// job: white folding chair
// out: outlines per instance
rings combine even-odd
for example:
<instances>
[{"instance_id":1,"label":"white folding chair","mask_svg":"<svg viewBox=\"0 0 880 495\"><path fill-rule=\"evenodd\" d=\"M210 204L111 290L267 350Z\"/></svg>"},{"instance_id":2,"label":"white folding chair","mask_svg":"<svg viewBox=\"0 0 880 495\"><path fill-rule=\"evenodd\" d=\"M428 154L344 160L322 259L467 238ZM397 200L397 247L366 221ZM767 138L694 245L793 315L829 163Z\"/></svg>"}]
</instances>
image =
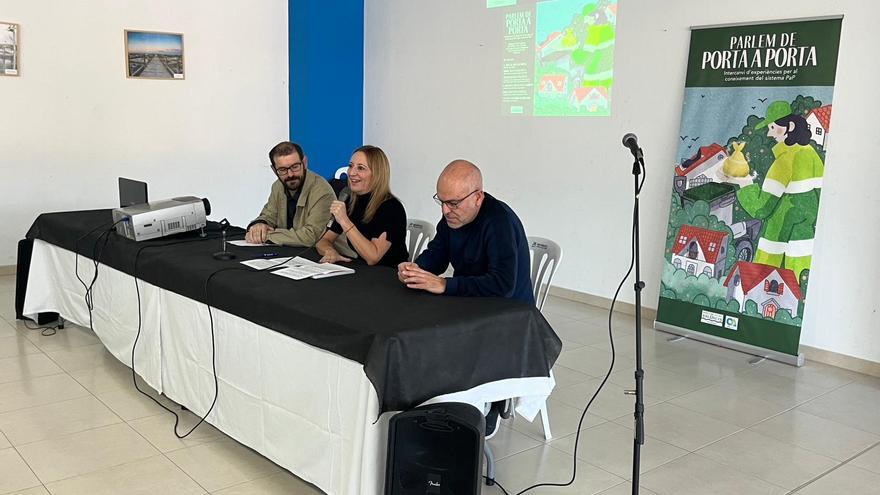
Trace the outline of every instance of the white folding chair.
<instances>
[{"instance_id":1,"label":"white folding chair","mask_svg":"<svg viewBox=\"0 0 880 495\"><path fill-rule=\"evenodd\" d=\"M558 244L549 239L538 237L529 236L527 239L531 256L531 278L536 305L540 312L542 309L547 297L549 290L551 281L560 262L562 257L562 249Z\"/></svg>"},{"instance_id":2,"label":"white folding chair","mask_svg":"<svg viewBox=\"0 0 880 495\"><path fill-rule=\"evenodd\" d=\"M531 236L527 238L531 257L531 278L536 306L541 311L548 295L551 281L562 258L562 251L560 245L549 239ZM540 410L545 439L549 441L552 439L546 400ZM551 369L551 377L553 376Z\"/></svg>"},{"instance_id":3,"label":"white folding chair","mask_svg":"<svg viewBox=\"0 0 880 495\"><path fill-rule=\"evenodd\" d=\"M407 246L409 254L409 261L414 261L422 251L426 248L428 243L436 235L436 231L434 225L423 220L409 218L407 221Z\"/></svg>"}]
</instances>

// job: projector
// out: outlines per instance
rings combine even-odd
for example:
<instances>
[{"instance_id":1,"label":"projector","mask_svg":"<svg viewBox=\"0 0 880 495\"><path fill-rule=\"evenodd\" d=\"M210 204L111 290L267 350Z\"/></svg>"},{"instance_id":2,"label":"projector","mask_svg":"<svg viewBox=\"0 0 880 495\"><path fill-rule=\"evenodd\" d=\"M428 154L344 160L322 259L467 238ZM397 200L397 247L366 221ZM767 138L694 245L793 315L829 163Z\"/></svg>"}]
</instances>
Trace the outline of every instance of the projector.
<instances>
[{"instance_id":1,"label":"projector","mask_svg":"<svg viewBox=\"0 0 880 495\"><path fill-rule=\"evenodd\" d=\"M113 209L113 219L116 224L117 233L135 241L142 241L159 238L175 234L197 230L206 226L206 216L211 213L209 200L190 196L186 196Z\"/></svg>"}]
</instances>

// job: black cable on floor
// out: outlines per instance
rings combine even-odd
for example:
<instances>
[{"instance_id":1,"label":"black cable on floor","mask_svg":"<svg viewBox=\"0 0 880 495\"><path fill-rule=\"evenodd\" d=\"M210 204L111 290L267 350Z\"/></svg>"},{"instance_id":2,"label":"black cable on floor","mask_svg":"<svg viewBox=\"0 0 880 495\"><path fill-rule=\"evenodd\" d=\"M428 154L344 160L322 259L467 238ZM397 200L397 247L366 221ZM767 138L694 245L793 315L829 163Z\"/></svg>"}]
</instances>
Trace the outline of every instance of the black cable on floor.
<instances>
[{"instance_id":1,"label":"black cable on floor","mask_svg":"<svg viewBox=\"0 0 880 495\"><path fill-rule=\"evenodd\" d=\"M493 480L493 485L497 486L504 494L505 495L509 495L509 494L505 488L499 483L495 480ZM486 480L488 481L489 479L486 475L481 476Z\"/></svg>"},{"instance_id":2,"label":"black cable on floor","mask_svg":"<svg viewBox=\"0 0 880 495\"><path fill-rule=\"evenodd\" d=\"M578 423L572 460L573 466L571 479L564 483L539 483L528 487L515 494L520 495L538 487L564 487L572 485L576 478L577 470L577 454L582 424L590 407L607 382L613 370L616 358L616 353L612 331L612 325L614 310L619 294L624 284L631 274L635 264L635 251L636 217L637 211L634 205L632 213L631 246L631 258L629 266L625 274L621 280L614 294L608 314L608 332L611 351L611 361L608 370L599 386L588 402L582 413ZM645 172L644 165L642 162L642 178L635 194L639 194L645 181ZM496 485L507 495L506 491L495 481Z\"/></svg>"},{"instance_id":3,"label":"black cable on floor","mask_svg":"<svg viewBox=\"0 0 880 495\"><path fill-rule=\"evenodd\" d=\"M52 336L56 334L58 330L63 329L63 324L59 323L53 326L35 326L33 327L28 324L26 319L24 322L24 326L30 330L41 330L41 336Z\"/></svg>"}]
</instances>

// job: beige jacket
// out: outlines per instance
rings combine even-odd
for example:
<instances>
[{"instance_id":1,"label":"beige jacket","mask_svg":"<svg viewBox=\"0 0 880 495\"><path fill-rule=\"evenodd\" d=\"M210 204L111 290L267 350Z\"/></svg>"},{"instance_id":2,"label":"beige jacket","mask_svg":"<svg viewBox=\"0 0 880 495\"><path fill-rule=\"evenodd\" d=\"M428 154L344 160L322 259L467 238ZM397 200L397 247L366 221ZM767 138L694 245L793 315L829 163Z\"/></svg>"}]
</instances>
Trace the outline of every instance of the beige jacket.
<instances>
[{"instance_id":1,"label":"beige jacket","mask_svg":"<svg viewBox=\"0 0 880 495\"><path fill-rule=\"evenodd\" d=\"M269 198L260 215L252 223L263 222L276 229L268 235L268 240L276 244L292 246L313 246L323 234L331 216L329 209L331 203L336 197L331 187L326 180L307 169L299 198L296 205L297 209L291 229L286 229L288 197L285 193L286 186L279 180L275 181L272 186Z\"/></svg>"}]
</instances>

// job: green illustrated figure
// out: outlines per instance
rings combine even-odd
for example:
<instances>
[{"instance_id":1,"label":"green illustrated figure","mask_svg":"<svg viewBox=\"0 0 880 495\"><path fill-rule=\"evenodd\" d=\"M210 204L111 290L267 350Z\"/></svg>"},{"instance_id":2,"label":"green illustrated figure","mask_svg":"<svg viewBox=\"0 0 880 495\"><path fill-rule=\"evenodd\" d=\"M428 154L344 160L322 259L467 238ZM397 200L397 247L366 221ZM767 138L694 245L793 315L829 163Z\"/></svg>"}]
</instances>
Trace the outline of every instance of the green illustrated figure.
<instances>
[{"instance_id":1,"label":"green illustrated figure","mask_svg":"<svg viewBox=\"0 0 880 495\"><path fill-rule=\"evenodd\" d=\"M754 184L741 188L737 193L737 199L745 211L753 217L764 221L753 262L792 270L799 279L803 271L810 268L824 166L822 160L810 143L812 133L806 119L800 115L793 115L790 103L777 100L769 105L765 119L756 126L756 130L768 127L767 135L778 142L771 150L775 158L761 185Z\"/></svg>"}]
</instances>

